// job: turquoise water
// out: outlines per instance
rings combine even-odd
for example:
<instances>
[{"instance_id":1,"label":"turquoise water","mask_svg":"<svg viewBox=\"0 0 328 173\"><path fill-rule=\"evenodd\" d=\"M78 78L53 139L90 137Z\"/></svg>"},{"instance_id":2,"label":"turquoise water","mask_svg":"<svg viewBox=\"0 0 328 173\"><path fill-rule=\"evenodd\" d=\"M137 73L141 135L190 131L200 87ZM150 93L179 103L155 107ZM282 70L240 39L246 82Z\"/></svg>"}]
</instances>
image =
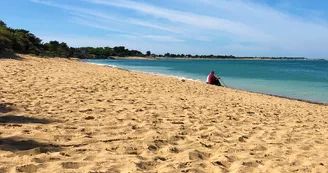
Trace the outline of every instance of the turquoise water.
<instances>
[{"instance_id":1,"label":"turquoise water","mask_svg":"<svg viewBox=\"0 0 328 173\"><path fill-rule=\"evenodd\" d=\"M181 77L205 82L207 76L210 71L214 70L228 87L244 90L262 93L271 94L317 102L328 103L328 61L320 60L234 60L193 60L181 59L177 60L171 59L163 59L161 60L85 60L84 62L102 65L110 65L129 70L160 74Z\"/></svg>"}]
</instances>

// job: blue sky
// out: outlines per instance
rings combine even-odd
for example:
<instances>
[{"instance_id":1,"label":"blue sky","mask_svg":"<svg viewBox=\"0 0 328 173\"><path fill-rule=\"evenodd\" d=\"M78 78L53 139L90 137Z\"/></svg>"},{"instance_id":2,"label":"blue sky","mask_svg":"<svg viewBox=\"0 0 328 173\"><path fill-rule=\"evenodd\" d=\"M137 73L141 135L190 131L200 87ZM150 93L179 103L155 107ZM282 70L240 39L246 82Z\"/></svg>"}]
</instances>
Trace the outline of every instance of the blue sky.
<instances>
[{"instance_id":1,"label":"blue sky","mask_svg":"<svg viewBox=\"0 0 328 173\"><path fill-rule=\"evenodd\" d=\"M144 52L149 50L155 53L167 53L214 54L244 56L302 56L314 58L328 58L328 12L328 1L324 0L195 0L167 0L163 1L155 0L51 0L3 0L0 7L0 19L6 22L9 27L27 29L39 37L45 42L52 40L63 41L74 47L85 46L125 46L130 49L137 49Z\"/></svg>"}]
</instances>

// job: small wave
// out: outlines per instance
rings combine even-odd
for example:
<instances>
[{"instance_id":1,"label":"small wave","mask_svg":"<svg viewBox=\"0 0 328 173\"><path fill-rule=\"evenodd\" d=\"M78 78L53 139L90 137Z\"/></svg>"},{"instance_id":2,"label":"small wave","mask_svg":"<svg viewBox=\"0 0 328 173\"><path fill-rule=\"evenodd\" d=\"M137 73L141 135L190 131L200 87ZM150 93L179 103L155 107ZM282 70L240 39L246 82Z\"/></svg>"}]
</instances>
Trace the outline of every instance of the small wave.
<instances>
[{"instance_id":1,"label":"small wave","mask_svg":"<svg viewBox=\"0 0 328 173\"><path fill-rule=\"evenodd\" d=\"M188 78L183 76L170 75L161 73L149 72L142 71L138 70L131 70L123 68L118 67L114 65L108 64L94 63L90 62L86 62L86 63L91 64L103 66L106 66L114 68L127 70L133 72L142 72L140 73L155 75L167 77L171 77L176 78L180 80L185 80L192 81L201 82L203 83L204 81L197 79Z\"/></svg>"},{"instance_id":2,"label":"small wave","mask_svg":"<svg viewBox=\"0 0 328 173\"><path fill-rule=\"evenodd\" d=\"M107 64L97 63L87 62L85 63L91 64L103 66L113 67L114 68L118 68L118 67L114 65Z\"/></svg>"},{"instance_id":3,"label":"small wave","mask_svg":"<svg viewBox=\"0 0 328 173\"><path fill-rule=\"evenodd\" d=\"M155 75L167 77L171 77L176 78L180 80L186 80L190 81L203 82L203 81L195 79L185 77L181 76L170 75L166 74L158 73L150 72L146 72L134 70L130 70L136 72L142 72L142 73Z\"/></svg>"},{"instance_id":4,"label":"small wave","mask_svg":"<svg viewBox=\"0 0 328 173\"><path fill-rule=\"evenodd\" d=\"M113 65L104 64L104 66L106 66L114 68L119 68L117 66Z\"/></svg>"}]
</instances>

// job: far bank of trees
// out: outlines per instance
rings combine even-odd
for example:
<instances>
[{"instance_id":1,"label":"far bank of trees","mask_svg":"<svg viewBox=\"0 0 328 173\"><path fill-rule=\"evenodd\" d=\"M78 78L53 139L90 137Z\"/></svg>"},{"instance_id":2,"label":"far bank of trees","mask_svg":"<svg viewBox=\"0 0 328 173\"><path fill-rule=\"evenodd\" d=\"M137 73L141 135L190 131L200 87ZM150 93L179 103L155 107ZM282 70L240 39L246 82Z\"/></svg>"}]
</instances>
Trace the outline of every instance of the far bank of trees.
<instances>
[{"instance_id":1,"label":"far bank of trees","mask_svg":"<svg viewBox=\"0 0 328 173\"><path fill-rule=\"evenodd\" d=\"M182 54L175 54L167 53L163 55L153 55L156 57L162 57L179 58L185 58L202 59L280 59L289 60L287 59L294 60L303 60L307 58L301 57L249 57L243 56L245 57L239 57L231 55L200 55Z\"/></svg>"}]
</instances>

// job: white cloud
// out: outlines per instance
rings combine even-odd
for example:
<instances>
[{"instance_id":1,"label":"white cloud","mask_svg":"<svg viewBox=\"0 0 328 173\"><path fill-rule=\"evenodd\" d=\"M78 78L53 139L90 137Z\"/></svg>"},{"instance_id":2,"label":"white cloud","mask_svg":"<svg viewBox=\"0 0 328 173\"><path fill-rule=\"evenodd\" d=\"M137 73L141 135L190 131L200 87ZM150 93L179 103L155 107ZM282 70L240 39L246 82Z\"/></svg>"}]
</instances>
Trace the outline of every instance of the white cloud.
<instances>
[{"instance_id":1,"label":"white cloud","mask_svg":"<svg viewBox=\"0 0 328 173\"><path fill-rule=\"evenodd\" d=\"M134 24L138 25L143 26L149 27L161 30L170 32L175 33L181 34L181 28L168 27L162 26L158 24L151 23L136 19L129 19L128 22Z\"/></svg>"},{"instance_id":2,"label":"white cloud","mask_svg":"<svg viewBox=\"0 0 328 173\"><path fill-rule=\"evenodd\" d=\"M142 37L147 38L157 41L168 42L183 42L184 40L179 39L169 36L153 35L145 35Z\"/></svg>"},{"instance_id":3,"label":"white cloud","mask_svg":"<svg viewBox=\"0 0 328 173\"><path fill-rule=\"evenodd\" d=\"M185 24L190 26L214 31L218 30L233 34L240 37L245 37L254 39L259 38L263 38L270 39L270 36L263 33L255 29L240 22L237 22L216 17L195 14L190 12L184 12L173 10L168 9L147 4L143 3L125 0L84 0L86 1L97 4L113 6L130 9L139 12L153 16L153 17L165 19L171 22L180 23Z\"/></svg>"},{"instance_id":4,"label":"white cloud","mask_svg":"<svg viewBox=\"0 0 328 173\"><path fill-rule=\"evenodd\" d=\"M307 56L312 57L317 56L321 57L328 56L328 51L325 47L328 43L328 26L325 20L318 15L302 16L296 15L268 5L264 2L240 0L188 0L170 1L170 5L157 6L152 4L138 1L124 0L82 0L93 4L91 8L84 8L62 4L55 3L55 1L31 0L30 1L63 9L68 11L72 18L72 22L85 26L96 28L111 32L115 32L130 45L129 41L141 41L145 44L133 44L137 47L149 45L144 50L155 48L161 53L165 52L180 53L187 53L191 52L209 54L227 54L251 56ZM183 4L188 3L188 9L183 6L175 6L173 11L171 7L178 3ZM175 43L169 45L161 43L168 42ZM315 14L316 10L306 9ZM175 44L179 44L182 49L178 49ZM113 11L119 12L113 15ZM187 52L180 52L185 49ZM151 2L155 4L159 2ZM163 48L159 48L160 44Z\"/></svg>"},{"instance_id":5,"label":"white cloud","mask_svg":"<svg viewBox=\"0 0 328 173\"><path fill-rule=\"evenodd\" d=\"M103 25L95 22L91 22L87 20L85 20L81 18L74 17L72 20L73 23L74 21L74 23L82 25L91 27L100 29L108 31L112 31L120 33L127 33L132 35L136 35L133 33L126 32L118 29L116 29L107 25Z\"/></svg>"},{"instance_id":6,"label":"white cloud","mask_svg":"<svg viewBox=\"0 0 328 173\"><path fill-rule=\"evenodd\" d=\"M150 39L155 41L166 42L183 42L184 40L176 38L171 36L155 35L144 35L139 33L127 32L123 30L115 29L104 24L100 24L95 22L91 22L80 18L73 18L73 22L78 24L87 26L104 30L109 31L113 31L118 33L122 33L123 34L118 34L118 36L122 36L122 37L130 39L143 38Z\"/></svg>"}]
</instances>

